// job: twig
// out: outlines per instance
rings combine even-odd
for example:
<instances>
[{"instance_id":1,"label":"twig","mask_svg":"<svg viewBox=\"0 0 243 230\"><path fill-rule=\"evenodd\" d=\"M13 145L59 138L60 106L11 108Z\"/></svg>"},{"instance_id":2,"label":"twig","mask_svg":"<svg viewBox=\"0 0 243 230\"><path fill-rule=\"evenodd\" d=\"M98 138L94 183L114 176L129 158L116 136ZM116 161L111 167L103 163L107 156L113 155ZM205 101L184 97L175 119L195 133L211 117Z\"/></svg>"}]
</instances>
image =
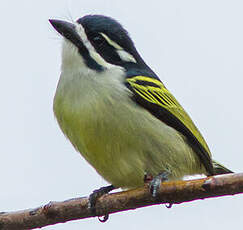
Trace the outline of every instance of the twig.
<instances>
[{"instance_id":1,"label":"twig","mask_svg":"<svg viewBox=\"0 0 243 230\"><path fill-rule=\"evenodd\" d=\"M97 215L101 216L112 213L133 209L139 208L151 205L168 203L171 204L177 204L194 200L243 193L243 173L237 174L230 174L200 179L196 180L184 181L164 182L161 187L157 199L152 198L147 185L138 189L115 193L105 195L98 199L96 206ZM45 226L68 221L92 217L92 215L88 207L88 197L82 197L59 202L50 202L43 206L37 208L14 212L0 213L0 230L7 229L15 230L40 228Z\"/></svg>"}]
</instances>

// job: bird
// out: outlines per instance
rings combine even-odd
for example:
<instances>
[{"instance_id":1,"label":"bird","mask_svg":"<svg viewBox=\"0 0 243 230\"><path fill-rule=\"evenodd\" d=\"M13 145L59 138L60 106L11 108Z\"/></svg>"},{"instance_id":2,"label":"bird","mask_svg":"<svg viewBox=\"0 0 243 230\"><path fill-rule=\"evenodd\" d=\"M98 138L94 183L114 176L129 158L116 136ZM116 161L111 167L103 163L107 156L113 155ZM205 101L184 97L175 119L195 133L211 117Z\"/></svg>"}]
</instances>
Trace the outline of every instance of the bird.
<instances>
[{"instance_id":1,"label":"bird","mask_svg":"<svg viewBox=\"0 0 243 230\"><path fill-rule=\"evenodd\" d=\"M102 190L108 192L115 188L129 189L144 186L144 182L149 182L152 196L156 196L161 183L166 180L179 180L188 175L203 174L207 176L229 173L233 172L213 159L210 150L204 138L187 113L166 87L155 72L147 65L137 50L127 30L116 20L108 16L92 14L83 16L74 22L53 19L49 20L56 31L63 37L62 52L61 73L54 98L53 108L56 119L62 131L76 149L110 185Z\"/></svg>"}]
</instances>

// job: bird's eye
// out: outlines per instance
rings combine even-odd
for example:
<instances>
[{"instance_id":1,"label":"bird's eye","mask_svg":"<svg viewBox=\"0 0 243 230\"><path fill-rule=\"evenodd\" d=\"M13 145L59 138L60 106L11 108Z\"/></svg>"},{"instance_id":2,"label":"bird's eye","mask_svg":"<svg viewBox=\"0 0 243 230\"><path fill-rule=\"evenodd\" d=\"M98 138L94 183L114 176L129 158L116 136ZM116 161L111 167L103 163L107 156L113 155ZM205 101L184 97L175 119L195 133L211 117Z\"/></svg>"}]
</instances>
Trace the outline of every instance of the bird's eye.
<instances>
[{"instance_id":1,"label":"bird's eye","mask_svg":"<svg viewBox=\"0 0 243 230\"><path fill-rule=\"evenodd\" d=\"M93 42L97 45L102 45L104 42L104 38L100 35L95 35L92 40L93 40Z\"/></svg>"}]
</instances>

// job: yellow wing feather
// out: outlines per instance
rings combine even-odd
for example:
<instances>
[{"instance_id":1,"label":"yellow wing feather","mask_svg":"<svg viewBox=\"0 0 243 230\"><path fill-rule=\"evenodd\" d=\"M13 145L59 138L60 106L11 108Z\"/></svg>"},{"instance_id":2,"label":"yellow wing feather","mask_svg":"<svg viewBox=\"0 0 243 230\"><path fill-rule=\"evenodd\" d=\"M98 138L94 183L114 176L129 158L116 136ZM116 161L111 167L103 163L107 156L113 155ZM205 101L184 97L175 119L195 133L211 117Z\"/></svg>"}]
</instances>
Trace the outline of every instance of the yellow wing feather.
<instances>
[{"instance_id":1,"label":"yellow wing feather","mask_svg":"<svg viewBox=\"0 0 243 230\"><path fill-rule=\"evenodd\" d=\"M195 136L198 141L208 153L211 157L211 154L208 146L206 142L197 128L189 116L186 112L171 93L168 91L162 82L156 79L150 77L144 76L133 76L135 77L127 78L127 81L136 93L140 95L142 98L151 103L156 104L166 109L167 110L183 123L184 126Z\"/></svg>"}]
</instances>

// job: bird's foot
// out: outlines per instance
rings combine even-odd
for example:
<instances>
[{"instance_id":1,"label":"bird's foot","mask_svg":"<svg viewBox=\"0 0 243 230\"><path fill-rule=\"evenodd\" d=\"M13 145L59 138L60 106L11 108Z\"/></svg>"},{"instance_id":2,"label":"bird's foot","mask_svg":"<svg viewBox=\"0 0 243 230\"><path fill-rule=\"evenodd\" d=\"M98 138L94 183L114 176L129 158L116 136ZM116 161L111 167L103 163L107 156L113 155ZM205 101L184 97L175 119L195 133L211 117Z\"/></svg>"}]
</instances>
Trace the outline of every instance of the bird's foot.
<instances>
[{"instance_id":1,"label":"bird's foot","mask_svg":"<svg viewBox=\"0 0 243 230\"><path fill-rule=\"evenodd\" d=\"M165 171L166 172L159 173L157 176L153 177L149 184L150 192L154 198L156 198L162 182L166 181L167 180L168 180L169 173Z\"/></svg>"},{"instance_id":2,"label":"bird's foot","mask_svg":"<svg viewBox=\"0 0 243 230\"><path fill-rule=\"evenodd\" d=\"M89 202L88 207L91 211L91 212L95 217L96 215L96 205L97 199L106 194L115 189L116 188L112 185L107 186L103 187L102 187L96 190L95 190L90 194L89 198ZM109 215L107 214L106 214L103 219L100 219L99 217L99 221L104 222L106 222L108 219Z\"/></svg>"}]
</instances>

